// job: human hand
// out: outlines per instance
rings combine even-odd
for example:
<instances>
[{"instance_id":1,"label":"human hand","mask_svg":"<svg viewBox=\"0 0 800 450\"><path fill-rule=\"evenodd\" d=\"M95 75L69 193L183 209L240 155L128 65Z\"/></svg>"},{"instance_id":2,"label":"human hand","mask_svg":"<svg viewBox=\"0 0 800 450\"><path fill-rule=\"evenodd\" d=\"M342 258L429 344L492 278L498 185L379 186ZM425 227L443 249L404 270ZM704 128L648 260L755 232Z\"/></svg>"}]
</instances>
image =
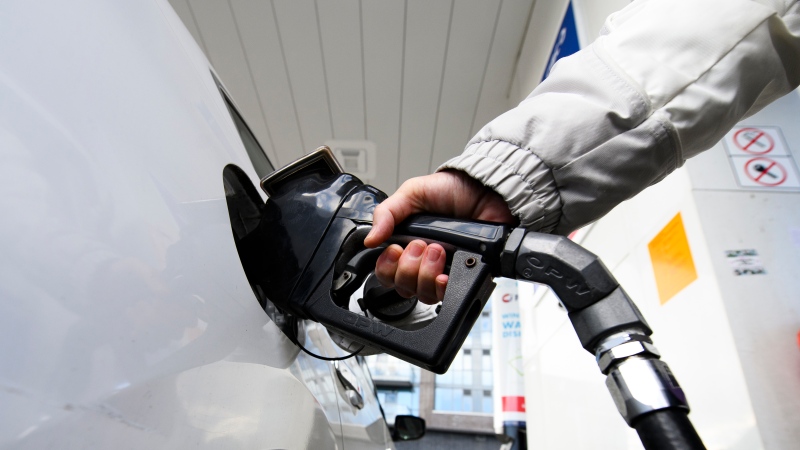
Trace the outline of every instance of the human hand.
<instances>
[{"instance_id":1,"label":"human hand","mask_svg":"<svg viewBox=\"0 0 800 450\"><path fill-rule=\"evenodd\" d=\"M518 221L511 213L506 203L500 195L463 172L457 171L445 171L408 180L391 196L376 207L373 216L373 227L363 243L370 248L378 246L391 236L395 226L414 213L425 212L453 217L514 224ZM388 246L377 260L375 273L377 278L385 287L393 287L401 296L408 297L415 295L424 303L433 304L443 299L448 277L443 272L447 255L441 245L435 244L427 245L423 240L414 240L407 245L405 249L395 244Z\"/></svg>"}]
</instances>

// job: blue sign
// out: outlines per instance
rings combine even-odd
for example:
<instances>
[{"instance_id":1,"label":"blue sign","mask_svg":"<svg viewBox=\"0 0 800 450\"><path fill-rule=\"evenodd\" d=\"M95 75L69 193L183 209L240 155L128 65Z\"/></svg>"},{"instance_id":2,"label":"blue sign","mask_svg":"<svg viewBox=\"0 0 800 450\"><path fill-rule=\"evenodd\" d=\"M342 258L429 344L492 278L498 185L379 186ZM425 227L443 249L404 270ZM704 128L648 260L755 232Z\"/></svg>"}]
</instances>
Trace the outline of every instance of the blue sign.
<instances>
[{"instance_id":1,"label":"blue sign","mask_svg":"<svg viewBox=\"0 0 800 450\"><path fill-rule=\"evenodd\" d=\"M580 49L572 3L570 1L552 50L545 70L542 79L543 80L548 76L554 64L560 59L575 53Z\"/></svg>"}]
</instances>

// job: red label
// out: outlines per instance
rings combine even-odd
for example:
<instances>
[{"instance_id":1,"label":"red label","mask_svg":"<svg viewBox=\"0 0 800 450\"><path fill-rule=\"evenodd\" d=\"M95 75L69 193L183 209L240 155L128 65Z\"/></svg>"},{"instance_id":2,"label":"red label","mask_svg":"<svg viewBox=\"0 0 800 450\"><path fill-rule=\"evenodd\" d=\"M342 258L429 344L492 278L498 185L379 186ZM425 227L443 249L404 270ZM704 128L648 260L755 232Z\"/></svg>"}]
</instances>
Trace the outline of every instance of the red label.
<instances>
[{"instance_id":1,"label":"red label","mask_svg":"<svg viewBox=\"0 0 800 450\"><path fill-rule=\"evenodd\" d=\"M502 399L502 410L505 412L526 412L525 405L525 396L503 396Z\"/></svg>"}]
</instances>

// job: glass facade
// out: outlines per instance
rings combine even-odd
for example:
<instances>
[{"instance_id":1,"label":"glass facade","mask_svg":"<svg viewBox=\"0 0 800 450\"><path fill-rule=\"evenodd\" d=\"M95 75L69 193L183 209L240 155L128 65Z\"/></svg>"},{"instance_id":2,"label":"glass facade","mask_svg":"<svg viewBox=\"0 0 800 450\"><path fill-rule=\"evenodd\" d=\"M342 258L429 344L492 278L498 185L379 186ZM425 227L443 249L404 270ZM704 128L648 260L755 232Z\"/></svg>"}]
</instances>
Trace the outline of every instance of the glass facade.
<instances>
[{"instance_id":1,"label":"glass facade","mask_svg":"<svg viewBox=\"0 0 800 450\"><path fill-rule=\"evenodd\" d=\"M488 302L466 340L459 354L454 360L447 373L435 376L435 387L434 410L444 412L482 413L487 414L493 413L493 405L492 396L493 382L492 359L491 355L492 337L491 302Z\"/></svg>"},{"instance_id":2,"label":"glass facade","mask_svg":"<svg viewBox=\"0 0 800 450\"><path fill-rule=\"evenodd\" d=\"M420 396L424 395L428 402L432 400L433 412L449 414L484 414L489 415L493 413L492 327L491 302L488 302L472 329L460 351L445 374L433 376L433 386L429 383L421 390L421 369L410 364L385 354L365 357L375 383L376 389L388 421L391 425L395 416L399 414L420 415Z\"/></svg>"}]
</instances>

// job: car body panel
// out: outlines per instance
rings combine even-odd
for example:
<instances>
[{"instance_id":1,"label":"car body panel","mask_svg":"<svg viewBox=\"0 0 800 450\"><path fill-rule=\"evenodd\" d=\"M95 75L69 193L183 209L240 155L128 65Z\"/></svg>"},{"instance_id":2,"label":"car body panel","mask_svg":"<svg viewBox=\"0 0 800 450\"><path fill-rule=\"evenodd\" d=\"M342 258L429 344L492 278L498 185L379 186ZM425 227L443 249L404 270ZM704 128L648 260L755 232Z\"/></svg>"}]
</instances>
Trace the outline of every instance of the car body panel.
<instances>
[{"instance_id":1,"label":"car body panel","mask_svg":"<svg viewBox=\"0 0 800 450\"><path fill-rule=\"evenodd\" d=\"M158 1L113 2L9 1L0 4L0 207L0 356L0 446L19 448L129 448L186 447L351 448L343 434L332 364L303 355L261 309L243 272L233 240L222 180L222 168L231 163L243 169L255 184L258 180L205 58L167 2ZM325 330L304 339L311 348L324 347ZM392 447L386 440L370 448Z\"/></svg>"}]
</instances>

